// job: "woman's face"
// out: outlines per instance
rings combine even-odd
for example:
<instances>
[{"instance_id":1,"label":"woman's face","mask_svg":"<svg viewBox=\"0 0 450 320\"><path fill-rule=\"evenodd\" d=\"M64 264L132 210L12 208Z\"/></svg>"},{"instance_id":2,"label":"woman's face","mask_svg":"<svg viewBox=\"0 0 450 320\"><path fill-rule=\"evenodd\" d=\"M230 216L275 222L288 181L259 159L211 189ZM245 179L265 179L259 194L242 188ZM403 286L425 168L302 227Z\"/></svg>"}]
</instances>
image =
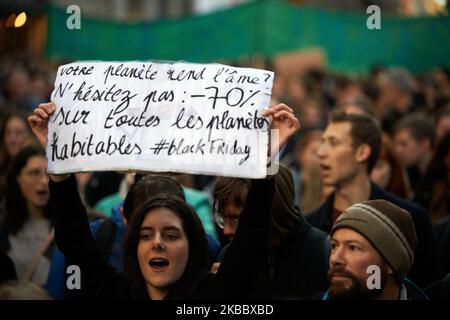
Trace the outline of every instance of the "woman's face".
<instances>
[{"instance_id":1,"label":"woman's face","mask_svg":"<svg viewBox=\"0 0 450 320\"><path fill-rule=\"evenodd\" d=\"M153 299L163 296L168 293L171 287L179 281L184 272L188 261L189 253L189 244L180 218L175 213L168 209L164 208L156 208L148 212L141 226L140 234L140 238L137 250L138 259L141 271L146 282L147 290Z\"/></svg>"},{"instance_id":2,"label":"woman's face","mask_svg":"<svg viewBox=\"0 0 450 320\"><path fill-rule=\"evenodd\" d=\"M303 171L308 172L310 171L312 167L317 166L319 162L319 159L317 155L317 152L319 148L321 143L320 140L320 135L315 138L314 138L307 144L303 150L299 150L298 159L301 165Z\"/></svg>"},{"instance_id":3,"label":"woman's face","mask_svg":"<svg viewBox=\"0 0 450 320\"><path fill-rule=\"evenodd\" d=\"M46 172L47 165L47 161L45 157L40 155L36 155L29 158L26 164L22 169L17 177L18 184L24 197L28 204L38 207L43 207L47 205L50 196L48 186L48 176Z\"/></svg>"},{"instance_id":4,"label":"woman's face","mask_svg":"<svg viewBox=\"0 0 450 320\"><path fill-rule=\"evenodd\" d=\"M373 180L376 184L382 188L386 188L390 180L392 173L392 169L390 164L387 160L380 158L379 158L376 164L371 173L371 180Z\"/></svg>"},{"instance_id":5,"label":"woman's face","mask_svg":"<svg viewBox=\"0 0 450 320\"><path fill-rule=\"evenodd\" d=\"M29 132L26 124L22 118L15 117L10 118L5 127L4 141L8 154L13 157L24 147L26 143L29 138Z\"/></svg>"}]
</instances>

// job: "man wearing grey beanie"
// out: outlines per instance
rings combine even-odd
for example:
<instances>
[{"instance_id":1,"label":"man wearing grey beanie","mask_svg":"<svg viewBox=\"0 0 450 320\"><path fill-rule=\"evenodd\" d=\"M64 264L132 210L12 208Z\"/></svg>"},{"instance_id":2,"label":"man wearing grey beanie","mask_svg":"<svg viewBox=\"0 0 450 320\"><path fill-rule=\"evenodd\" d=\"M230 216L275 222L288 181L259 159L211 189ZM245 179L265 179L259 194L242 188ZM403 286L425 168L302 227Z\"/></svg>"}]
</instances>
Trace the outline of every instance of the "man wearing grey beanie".
<instances>
[{"instance_id":1,"label":"man wearing grey beanie","mask_svg":"<svg viewBox=\"0 0 450 320\"><path fill-rule=\"evenodd\" d=\"M339 216L331 230L331 248L329 278L329 288L323 299L366 299L389 300L427 300L426 295L405 277L414 261L414 256L417 240L413 222L409 213L405 210L385 200L372 200L355 204L350 207Z\"/></svg>"}]
</instances>

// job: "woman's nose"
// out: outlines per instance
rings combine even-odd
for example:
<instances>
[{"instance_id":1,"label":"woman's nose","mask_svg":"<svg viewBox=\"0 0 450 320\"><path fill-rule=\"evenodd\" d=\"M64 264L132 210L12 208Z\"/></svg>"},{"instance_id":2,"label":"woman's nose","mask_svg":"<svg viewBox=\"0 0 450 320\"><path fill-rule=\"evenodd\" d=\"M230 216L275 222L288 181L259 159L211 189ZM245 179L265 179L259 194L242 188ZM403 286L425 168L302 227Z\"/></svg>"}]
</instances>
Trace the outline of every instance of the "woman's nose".
<instances>
[{"instance_id":1,"label":"woman's nose","mask_svg":"<svg viewBox=\"0 0 450 320\"><path fill-rule=\"evenodd\" d=\"M153 249L157 251L160 251L164 250L164 246L162 236L158 234L157 233L154 237L153 245Z\"/></svg>"}]
</instances>

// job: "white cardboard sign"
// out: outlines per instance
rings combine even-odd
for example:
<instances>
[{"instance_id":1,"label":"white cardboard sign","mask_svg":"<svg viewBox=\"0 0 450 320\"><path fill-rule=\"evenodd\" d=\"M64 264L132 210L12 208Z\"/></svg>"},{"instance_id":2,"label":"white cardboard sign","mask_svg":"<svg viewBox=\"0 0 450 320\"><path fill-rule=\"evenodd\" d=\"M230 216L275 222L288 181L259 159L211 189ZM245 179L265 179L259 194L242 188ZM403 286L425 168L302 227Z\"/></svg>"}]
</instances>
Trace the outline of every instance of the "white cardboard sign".
<instances>
[{"instance_id":1,"label":"white cardboard sign","mask_svg":"<svg viewBox=\"0 0 450 320\"><path fill-rule=\"evenodd\" d=\"M55 174L89 171L124 171L131 170L180 172L254 178L266 177L269 121L259 113L269 106L274 72L256 69L239 68L218 64L167 63L145 62L114 62L86 61L59 66L51 99L56 105L57 109L50 119L47 150L48 172Z\"/></svg>"}]
</instances>

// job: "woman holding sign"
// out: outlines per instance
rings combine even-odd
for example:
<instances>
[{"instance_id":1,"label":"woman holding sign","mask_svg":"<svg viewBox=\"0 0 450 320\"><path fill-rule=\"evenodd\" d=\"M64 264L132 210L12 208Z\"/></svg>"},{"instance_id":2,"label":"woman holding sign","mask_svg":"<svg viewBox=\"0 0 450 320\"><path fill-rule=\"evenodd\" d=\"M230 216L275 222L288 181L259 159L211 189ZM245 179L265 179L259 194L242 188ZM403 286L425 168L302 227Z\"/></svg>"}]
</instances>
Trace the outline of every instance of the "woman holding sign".
<instances>
[{"instance_id":1,"label":"woman holding sign","mask_svg":"<svg viewBox=\"0 0 450 320\"><path fill-rule=\"evenodd\" d=\"M207 249L203 228L193 209L181 199L169 194L161 194L150 199L136 212L130 224L125 247L124 267L125 271L123 275L116 274L103 258L90 231L85 209L78 194L74 177L69 175L51 175L50 189L56 241L58 246L65 255L69 265L76 265L84 292L91 298L170 299L223 299L244 297L252 283L254 267L264 262L267 251L265 239L269 236L270 214L273 198L274 184L272 179L253 180L234 240L230 246L218 272L215 276L207 271ZM283 146L286 142L299 128L299 124L291 109L282 103L269 109L262 115L272 117L271 127L279 130L279 147ZM53 114L56 108L53 103L40 105L29 118L30 126L44 148L47 143L47 126L49 117Z\"/></svg>"}]
</instances>

